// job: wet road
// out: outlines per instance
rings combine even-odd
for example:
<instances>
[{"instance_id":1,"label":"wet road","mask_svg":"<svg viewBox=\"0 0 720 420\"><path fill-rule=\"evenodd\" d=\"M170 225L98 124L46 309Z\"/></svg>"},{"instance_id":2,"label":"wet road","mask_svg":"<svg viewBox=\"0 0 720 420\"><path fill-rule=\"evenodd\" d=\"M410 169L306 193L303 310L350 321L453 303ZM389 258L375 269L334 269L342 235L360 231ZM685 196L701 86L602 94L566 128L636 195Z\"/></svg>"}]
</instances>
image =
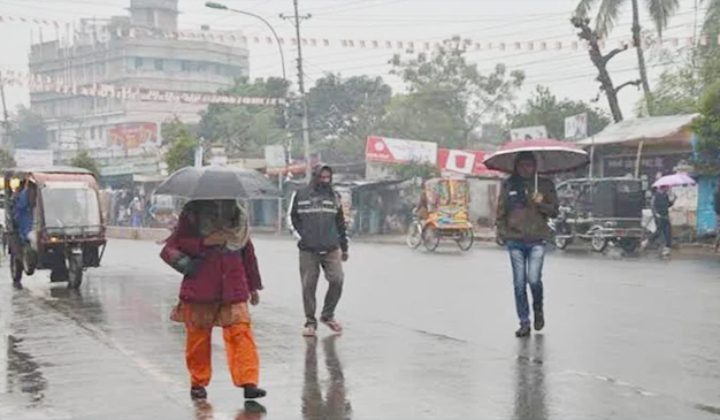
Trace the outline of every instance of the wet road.
<instances>
[{"instance_id":1,"label":"wet road","mask_svg":"<svg viewBox=\"0 0 720 420\"><path fill-rule=\"evenodd\" d=\"M450 248L441 254L429 254L393 245L355 244L347 264L345 294L337 315L347 329L342 337L334 338L323 328L317 341L301 338L302 314L295 244L277 239L256 240L265 286L261 305L252 311L261 360L261 383L270 393L262 402L270 419L545 418L720 418L720 262L713 258L669 261L621 259L555 253L546 259L546 331L524 340L514 338L515 320L508 258L503 250L485 247L461 255ZM204 419L261 418L256 407L244 407L241 392L232 386L226 367L220 329L214 333L214 376L207 406L194 407L190 402L183 356L184 329L167 319L180 281L158 258L159 246L146 242L115 241L110 244L103 268L88 272L80 294L69 293L63 284L50 285L45 272L38 272L21 292L11 289L6 261L0 269L0 419Z\"/></svg>"}]
</instances>

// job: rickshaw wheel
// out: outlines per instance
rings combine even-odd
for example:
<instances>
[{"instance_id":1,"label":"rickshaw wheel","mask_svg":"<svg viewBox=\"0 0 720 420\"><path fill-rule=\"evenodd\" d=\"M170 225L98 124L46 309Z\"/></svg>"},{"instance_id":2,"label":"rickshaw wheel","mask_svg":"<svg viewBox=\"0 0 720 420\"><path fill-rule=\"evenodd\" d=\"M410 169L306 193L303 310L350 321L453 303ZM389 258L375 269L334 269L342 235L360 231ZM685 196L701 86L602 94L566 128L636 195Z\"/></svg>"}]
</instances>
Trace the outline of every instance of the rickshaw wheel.
<instances>
[{"instance_id":1,"label":"rickshaw wheel","mask_svg":"<svg viewBox=\"0 0 720 420\"><path fill-rule=\"evenodd\" d=\"M556 236L554 239L554 243L556 248L562 250L566 249L568 245L569 245L571 241L569 238L559 237Z\"/></svg>"},{"instance_id":2,"label":"rickshaw wheel","mask_svg":"<svg viewBox=\"0 0 720 420\"><path fill-rule=\"evenodd\" d=\"M601 231L597 228L592 235L591 242L591 246L594 252L603 252L606 248L608 244L607 239L601 236Z\"/></svg>"},{"instance_id":3,"label":"rickshaw wheel","mask_svg":"<svg viewBox=\"0 0 720 420\"><path fill-rule=\"evenodd\" d=\"M440 237L437 229L431 226L426 226L422 233L422 237L423 243L427 250L431 252L435 251L439 245L440 241Z\"/></svg>"},{"instance_id":4,"label":"rickshaw wheel","mask_svg":"<svg viewBox=\"0 0 720 420\"><path fill-rule=\"evenodd\" d=\"M472 247L474 243L474 230L468 229L461 231L460 236L456 241L459 247L463 251L469 251Z\"/></svg>"},{"instance_id":5,"label":"rickshaw wheel","mask_svg":"<svg viewBox=\"0 0 720 420\"><path fill-rule=\"evenodd\" d=\"M408 233L406 239L407 245L412 249L416 249L422 244L423 240L423 235L422 228L421 224L417 222L413 222L408 229Z\"/></svg>"},{"instance_id":6,"label":"rickshaw wheel","mask_svg":"<svg viewBox=\"0 0 720 420\"><path fill-rule=\"evenodd\" d=\"M68 287L71 289L79 289L81 285L82 281L83 273L83 262L82 255L74 255L69 258L68 263L68 272L69 276L68 283Z\"/></svg>"}]
</instances>

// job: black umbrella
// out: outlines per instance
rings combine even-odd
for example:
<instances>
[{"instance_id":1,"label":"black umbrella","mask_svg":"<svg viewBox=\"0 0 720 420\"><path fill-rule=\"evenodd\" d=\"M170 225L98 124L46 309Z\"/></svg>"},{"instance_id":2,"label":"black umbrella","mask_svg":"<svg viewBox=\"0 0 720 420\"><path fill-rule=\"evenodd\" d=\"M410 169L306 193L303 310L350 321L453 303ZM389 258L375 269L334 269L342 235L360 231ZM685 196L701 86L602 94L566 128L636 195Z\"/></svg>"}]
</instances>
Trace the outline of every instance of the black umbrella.
<instances>
[{"instance_id":1,"label":"black umbrella","mask_svg":"<svg viewBox=\"0 0 720 420\"><path fill-rule=\"evenodd\" d=\"M211 166L202 168L188 167L179 170L171 175L156 189L155 194L169 195L190 200L248 199L275 198L280 195L278 188L260 173L256 170L224 167L216 167Z\"/></svg>"}]
</instances>

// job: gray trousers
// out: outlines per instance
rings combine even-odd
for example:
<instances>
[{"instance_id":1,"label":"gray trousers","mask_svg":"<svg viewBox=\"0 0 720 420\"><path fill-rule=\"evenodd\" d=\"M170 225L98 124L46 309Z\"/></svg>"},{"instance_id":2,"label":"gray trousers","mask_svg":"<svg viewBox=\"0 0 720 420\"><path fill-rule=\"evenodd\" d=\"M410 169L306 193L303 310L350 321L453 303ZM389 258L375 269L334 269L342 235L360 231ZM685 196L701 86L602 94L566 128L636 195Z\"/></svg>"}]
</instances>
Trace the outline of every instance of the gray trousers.
<instances>
[{"instance_id":1,"label":"gray trousers","mask_svg":"<svg viewBox=\"0 0 720 420\"><path fill-rule=\"evenodd\" d=\"M324 272L329 285L321 315L320 320L325 321L333 320L335 309L340 299L342 292L344 276L341 258L342 254L340 250L336 250L325 254L321 254L310 252L300 251L299 260L300 272L302 283L303 302L306 319L306 325L316 325L317 321L315 317L316 311L316 293L321 267Z\"/></svg>"}]
</instances>

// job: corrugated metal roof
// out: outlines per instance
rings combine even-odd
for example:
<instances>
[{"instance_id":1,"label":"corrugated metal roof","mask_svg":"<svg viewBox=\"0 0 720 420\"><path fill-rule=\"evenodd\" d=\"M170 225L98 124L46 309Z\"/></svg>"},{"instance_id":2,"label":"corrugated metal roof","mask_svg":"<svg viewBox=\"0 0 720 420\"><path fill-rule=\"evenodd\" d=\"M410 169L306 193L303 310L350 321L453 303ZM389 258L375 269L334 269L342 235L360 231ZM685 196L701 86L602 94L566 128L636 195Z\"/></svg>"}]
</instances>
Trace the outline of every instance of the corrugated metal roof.
<instances>
[{"instance_id":1,"label":"corrugated metal roof","mask_svg":"<svg viewBox=\"0 0 720 420\"><path fill-rule=\"evenodd\" d=\"M685 114L681 115L640 118L632 120L627 120L617 123L611 124L592 138L587 138L579 142L580 145L602 145L622 143L648 139L659 139L668 137L679 133L691 123L699 114Z\"/></svg>"}]
</instances>

